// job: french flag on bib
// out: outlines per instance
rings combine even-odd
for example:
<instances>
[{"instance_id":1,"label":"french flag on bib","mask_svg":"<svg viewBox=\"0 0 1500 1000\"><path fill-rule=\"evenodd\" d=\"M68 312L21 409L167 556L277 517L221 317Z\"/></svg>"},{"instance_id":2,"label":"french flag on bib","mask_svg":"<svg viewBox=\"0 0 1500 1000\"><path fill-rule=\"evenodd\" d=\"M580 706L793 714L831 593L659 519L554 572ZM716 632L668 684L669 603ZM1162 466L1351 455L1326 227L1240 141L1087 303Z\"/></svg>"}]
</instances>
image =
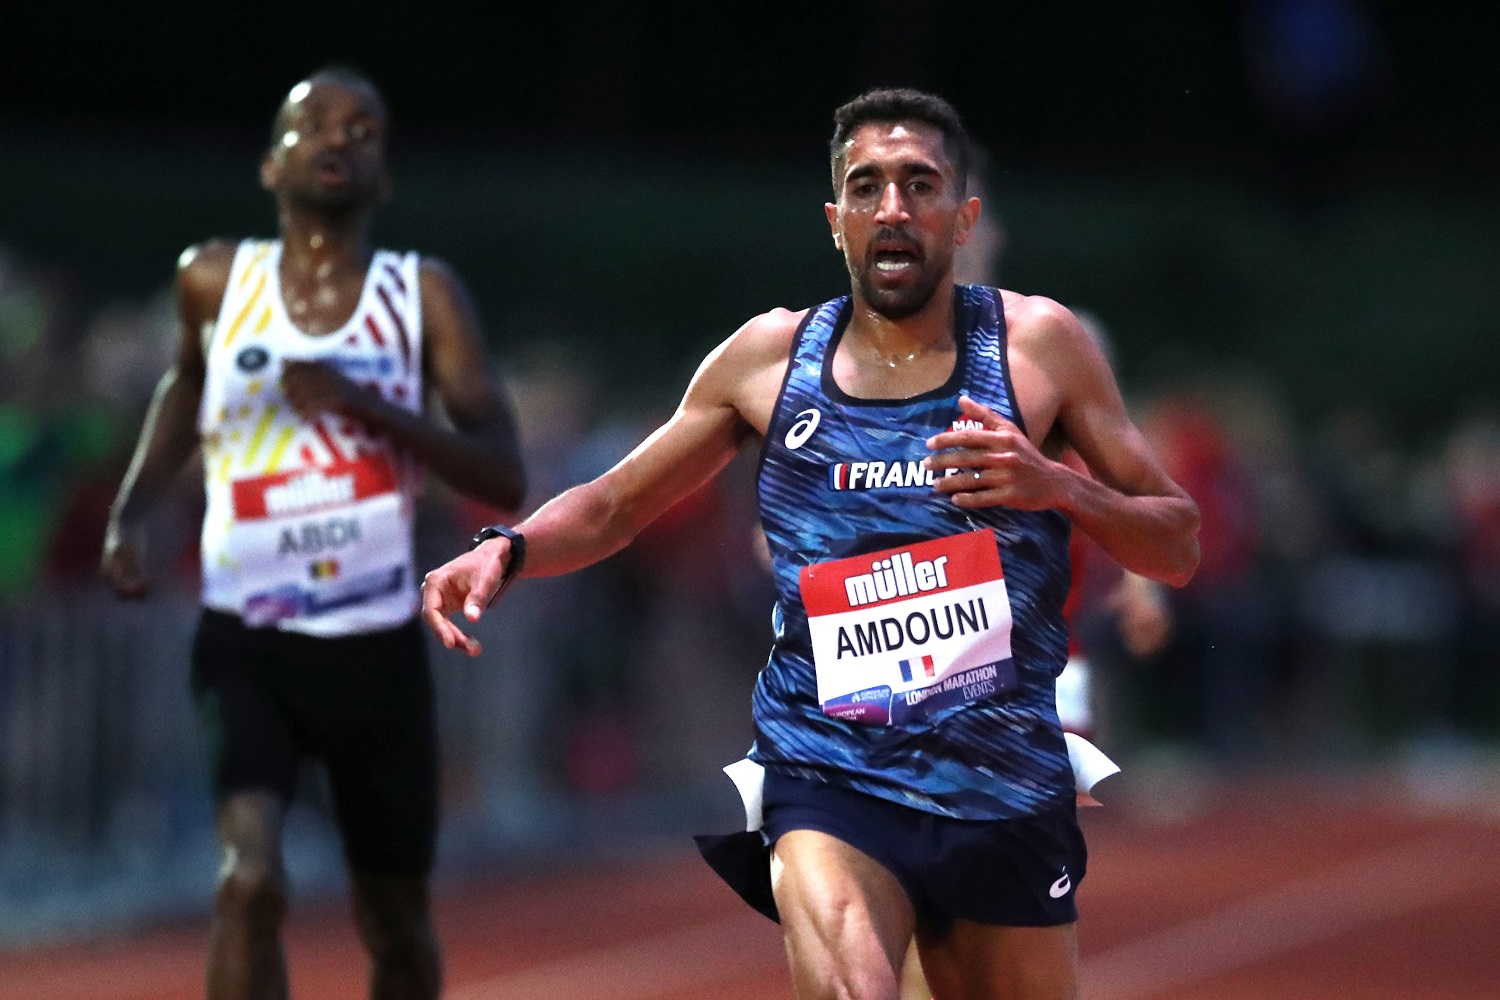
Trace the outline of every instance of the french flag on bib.
<instances>
[{"instance_id":1,"label":"french flag on bib","mask_svg":"<svg viewBox=\"0 0 1500 1000\"><path fill-rule=\"evenodd\" d=\"M911 682L917 673L921 672L927 677L936 677L936 671L935 664L932 655L925 655L919 658L899 661L899 668L904 682Z\"/></svg>"}]
</instances>

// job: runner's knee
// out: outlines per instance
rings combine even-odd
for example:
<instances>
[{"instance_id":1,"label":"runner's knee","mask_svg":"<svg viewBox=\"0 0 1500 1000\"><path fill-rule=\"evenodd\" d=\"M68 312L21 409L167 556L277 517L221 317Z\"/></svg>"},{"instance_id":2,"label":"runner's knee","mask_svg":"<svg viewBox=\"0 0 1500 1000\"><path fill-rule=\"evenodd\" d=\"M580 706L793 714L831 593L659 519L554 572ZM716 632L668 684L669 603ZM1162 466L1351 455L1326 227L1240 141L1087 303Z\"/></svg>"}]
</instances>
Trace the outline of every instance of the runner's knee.
<instances>
[{"instance_id":1,"label":"runner's knee","mask_svg":"<svg viewBox=\"0 0 1500 1000\"><path fill-rule=\"evenodd\" d=\"M851 894L847 899L836 893L831 897L824 897L815 911L804 911L800 920L793 916L787 929L789 955L794 967L794 974L803 991L820 1000L896 1000L899 995L897 972L886 954L873 920L860 899Z\"/></svg>"},{"instance_id":2,"label":"runner's knee","mask_svg":"<svg viewBox=\"0 0 1500 1000\"><path fill-rule=\"evenodd\" d=\"M274 932L285 916L288 902L287 881L279 866L269 861L232 857L226 863L220 878L216 896L216 915L221 919L231 921L255 931Z\"/></svg>"},{"instance_id":3,"label":"runner's knee","mask_svg":"<svg viewBox=\"0 0 1500 1000\"><path fill-rule=\"evenodd\" d=\"M804 986L797 996L807 995L818 1000L899 1000L899 985L891 970L884 968L857 968L841 962L838 966L825 969L794 977Z\"/></svg>"}]
</instances>

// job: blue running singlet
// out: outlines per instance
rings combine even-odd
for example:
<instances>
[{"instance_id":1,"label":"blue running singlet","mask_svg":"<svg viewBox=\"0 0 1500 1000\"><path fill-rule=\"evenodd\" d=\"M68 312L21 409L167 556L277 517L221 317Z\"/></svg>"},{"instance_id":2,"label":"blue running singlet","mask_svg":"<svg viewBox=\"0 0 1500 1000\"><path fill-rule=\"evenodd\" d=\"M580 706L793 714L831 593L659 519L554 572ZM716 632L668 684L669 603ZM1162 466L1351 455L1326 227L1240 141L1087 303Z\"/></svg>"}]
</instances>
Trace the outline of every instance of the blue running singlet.
<instances>
[{"instance_id":1,"label":"blue running singlet","mask_svg":"<svg viewBox=\"0 0 1500 1000\"><path fill-rule=\"evenodd\" d=\"M933 473L921 467L929 436L963 424L957 398L964 394L1021 424L1009 379L1003 304L996 289L964 284L955 290L957 360L950 380L938 389L903 400L856 399L842 392L832 378L832 359L851 315L847 295L810 310L797 334L786 378L766 434L758 483L761 518L773 558L775 644L752 696L756 738L750 757L773 771L823 780L926 811L961 819L1010 819L1064 806L1074 795L1073 777L1055 706L1054 681L1067 659L1067 631L1062 610L1070 583L1068 518L1056 511L962 510L932 487Z\"/></svg>"}]
</instances>

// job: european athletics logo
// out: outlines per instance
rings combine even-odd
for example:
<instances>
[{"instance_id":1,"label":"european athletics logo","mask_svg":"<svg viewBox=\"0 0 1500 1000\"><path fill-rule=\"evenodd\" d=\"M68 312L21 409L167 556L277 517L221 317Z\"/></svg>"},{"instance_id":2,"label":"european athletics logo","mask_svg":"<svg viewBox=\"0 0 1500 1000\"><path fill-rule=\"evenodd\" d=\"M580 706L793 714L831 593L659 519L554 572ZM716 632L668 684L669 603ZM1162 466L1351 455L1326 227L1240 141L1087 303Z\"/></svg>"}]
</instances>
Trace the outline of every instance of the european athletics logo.
<instances>
[{"instance_id":1,"label":"european athletics logo","mask_svg":"<svg viewBox=\"0 0 1500 1000\"><path fill-rule=\"evenodd\" d=\"M904 682L912 682L915 673L919 670L925 673L927 677L936 677L935 664L932 655L925 655L919 658L899 661L899 668Z\"/></svg>"}]
</instances>

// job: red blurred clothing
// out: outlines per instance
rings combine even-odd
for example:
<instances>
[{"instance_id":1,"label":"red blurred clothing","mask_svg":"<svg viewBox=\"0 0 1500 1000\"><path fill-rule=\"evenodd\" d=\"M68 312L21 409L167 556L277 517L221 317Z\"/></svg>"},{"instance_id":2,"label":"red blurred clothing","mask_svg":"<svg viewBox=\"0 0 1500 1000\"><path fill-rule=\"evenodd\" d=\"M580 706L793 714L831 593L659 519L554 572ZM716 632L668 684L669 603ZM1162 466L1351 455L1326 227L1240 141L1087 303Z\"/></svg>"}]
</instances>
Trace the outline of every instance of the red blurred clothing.
<instances>
[{"instance_id":1,"label":"red blurred clothing","mask_svg":"<svg viewBox=\"0 0 1500 1000\"><path fill-rule=\"evenodd\" d=\"M1179 400L1159 404L1148 419L1148 433L1167 473L1197 502L1201 518L1199 537L1201 559L1191 587L1203 587L1242 580L1253 568L1259 542L1251 484L1235 454L1228 435L1214 416L1190 402Z\"/></svg>"}]
</instances>

